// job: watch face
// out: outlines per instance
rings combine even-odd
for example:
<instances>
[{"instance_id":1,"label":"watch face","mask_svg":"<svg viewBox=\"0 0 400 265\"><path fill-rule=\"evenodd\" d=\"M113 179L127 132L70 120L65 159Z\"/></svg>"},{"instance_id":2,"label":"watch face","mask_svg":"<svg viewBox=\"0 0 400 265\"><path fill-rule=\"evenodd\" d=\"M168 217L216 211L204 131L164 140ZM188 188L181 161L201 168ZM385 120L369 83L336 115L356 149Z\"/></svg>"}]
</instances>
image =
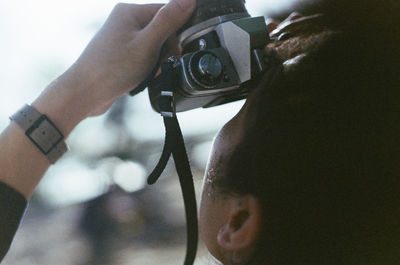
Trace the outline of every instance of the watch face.
<instances>
[{"instance_id":1,"label":"watch face","mask_svg":"<svg viewBox=\"0 0 400 265\"><path fill-rule=\"evenodd\" d=\"M26 134L32 141L43 153L47 155L59 142L63 140L63 135L49 119L43 114L26 132Z\"/></svg>"}]
</instances>

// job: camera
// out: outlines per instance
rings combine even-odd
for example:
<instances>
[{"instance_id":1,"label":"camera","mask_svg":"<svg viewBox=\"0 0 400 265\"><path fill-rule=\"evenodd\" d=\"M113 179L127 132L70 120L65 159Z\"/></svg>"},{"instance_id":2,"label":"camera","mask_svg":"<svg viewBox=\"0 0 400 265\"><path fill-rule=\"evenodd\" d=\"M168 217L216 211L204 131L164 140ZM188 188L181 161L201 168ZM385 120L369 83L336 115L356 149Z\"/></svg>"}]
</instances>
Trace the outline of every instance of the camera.
<instances>
[{"instance_id":1,"label":"camera","mask_svg":"<svg viewBox=\"0 0 400 265\"><path fill-rule=\"evenodd\" d=\"M182 58L171 57L166 63L161 63L161 74L150 81L148 90L152 107L157 111L167 115L176 112L185 111L201 107L207 108L246 98L255 81L260 75L271 67L270 56L263 48L271 41L268 32L264 17L251 17L246 10L244 0L198 0L195 12L187 23L180 31L180 44L182 48ZM165 96L170 98L165 100Z\"/></svg>"}]
</instances>

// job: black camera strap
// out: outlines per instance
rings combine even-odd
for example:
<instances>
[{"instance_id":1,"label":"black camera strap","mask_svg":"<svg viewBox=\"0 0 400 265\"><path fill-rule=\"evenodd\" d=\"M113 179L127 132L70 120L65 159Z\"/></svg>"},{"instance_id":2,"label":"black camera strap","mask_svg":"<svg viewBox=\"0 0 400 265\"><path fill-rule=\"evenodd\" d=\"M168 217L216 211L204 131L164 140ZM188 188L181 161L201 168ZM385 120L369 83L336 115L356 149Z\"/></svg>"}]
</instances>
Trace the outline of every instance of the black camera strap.
<instances>
[{"instance_id":1,"label":"black camera strap","mask_svg":"<svg viewBox=\"0 0 400 265\"><path fill-rule=\"evenodd\" d=\"M173 69L173 62L168 62L161 65L163 81L165 88L161 93L159 100L159 105L160 111L163 117L166 131L164 145L160 160L153 171L148 178L148 184L153 184L157 181L164 170L172 153L179 179L183 196L186 215L187 229L187 244L186 255L184 265L193 265L196 256L198 240L198 225L196 199L193 178L185 146L183 137L176 114L174 104L174 90L177 78L175 76Z\"/></svg>"}]
</instances>

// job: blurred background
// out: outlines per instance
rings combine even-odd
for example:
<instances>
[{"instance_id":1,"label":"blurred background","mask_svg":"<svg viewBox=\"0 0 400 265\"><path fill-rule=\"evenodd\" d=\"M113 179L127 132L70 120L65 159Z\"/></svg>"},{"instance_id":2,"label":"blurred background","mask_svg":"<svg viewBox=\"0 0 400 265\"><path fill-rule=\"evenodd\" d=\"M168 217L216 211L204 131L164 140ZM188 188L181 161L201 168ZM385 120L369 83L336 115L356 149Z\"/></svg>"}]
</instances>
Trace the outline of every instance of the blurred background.
<instances>
[{"instance_id":1,"label":"blurred background","mask_svg":"<svg viewBox=\"0 0 400 265\"><path fill-rule=\"evenodd\" d=\"M164 129L161 116L151 110L146 91L133 98L123 97L103 116L89 119L81 123L67 140L71 150L54 166L50 168L33 197L10 251L2 264L7 265L40 265L111 264L115 265L142 264L182 264L185 252L186 233L183 204L178 180L173 163L170 163L158 183L150 187L146 185L146 178L157 162L163 145ZM101 26L117 1L103 0L78 0L60 1L56 0L16 1L0 0L0 90L0 130L4 129L9 123L9 116L24 104L32 102L45 86L62 73L74 62L92 37ZM236 114L244 102L240 101L211 109L190 111L179 115L193 170L198 199L208 155L214 135L226 122ZM289 6L291 0L247 0L247 8L252 16L267 15ZM211 259L201 246L196 264L209 264ZM146 0L142 1L128 1L134 3L148 3L156 1Z\"/></svg>"}]
</instances>

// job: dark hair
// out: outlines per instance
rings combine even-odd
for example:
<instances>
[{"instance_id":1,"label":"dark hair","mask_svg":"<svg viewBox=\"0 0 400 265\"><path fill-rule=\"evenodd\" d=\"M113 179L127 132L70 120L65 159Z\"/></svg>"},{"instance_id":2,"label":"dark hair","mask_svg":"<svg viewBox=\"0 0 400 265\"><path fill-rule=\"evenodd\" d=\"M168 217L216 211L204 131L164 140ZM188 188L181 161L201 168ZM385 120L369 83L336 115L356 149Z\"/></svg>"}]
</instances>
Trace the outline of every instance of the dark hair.
<instances>
[{"instance_id":1,"label":"dark hair","mask_svg":"<svg viewBox=\"0 0 400 265\"><path fill-rule=\"evenodd\" d=\"M273 265L292 264L322 265L329 264L400 264L400 89L398 49L388 51L392 44L367 35L344 29L342 33L331 34L322 45L309 53L295 70L279 75L272 84L262 83L255 91L257 100L248 115L255 117L255 124L246 129L246 135L236 149L229 163L229 172L215 184L221 191L242 194L255 194L263 204L264 223L257 253L250 264L264 264Z\"/></svg>"}]
</instances>

